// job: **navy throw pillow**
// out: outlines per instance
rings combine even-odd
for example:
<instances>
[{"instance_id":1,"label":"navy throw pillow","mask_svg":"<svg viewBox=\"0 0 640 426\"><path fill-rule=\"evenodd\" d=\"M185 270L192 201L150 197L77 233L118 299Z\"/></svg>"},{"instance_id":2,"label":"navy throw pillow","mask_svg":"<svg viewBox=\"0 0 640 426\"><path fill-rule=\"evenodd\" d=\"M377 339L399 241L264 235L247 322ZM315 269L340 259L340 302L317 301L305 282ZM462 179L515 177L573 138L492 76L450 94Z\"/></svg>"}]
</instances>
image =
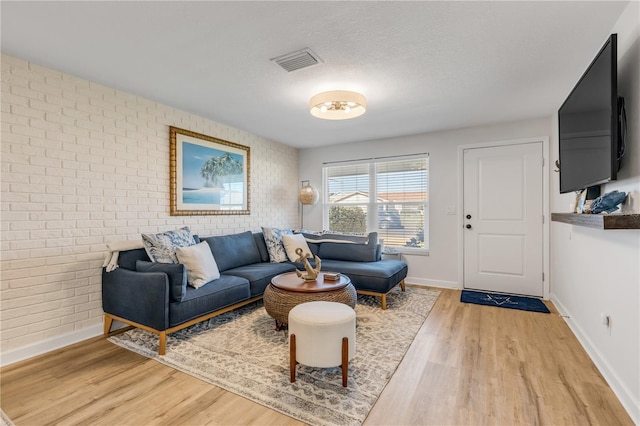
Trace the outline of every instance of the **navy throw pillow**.
<instances>
[{"instance_id":1,"label":"navy throw pillow","mask_svg":"<svg viewBox=\"0 0 640 426\"><path fill-rule=\"evenodd\" d=\"M160 263L137 260L136 265L136 271L141 272L163 272L168 275L170 296L173 301L180 302L183 300L186 294L187 276L187 270L183 264Z\"/></svg>"}]
</instances>

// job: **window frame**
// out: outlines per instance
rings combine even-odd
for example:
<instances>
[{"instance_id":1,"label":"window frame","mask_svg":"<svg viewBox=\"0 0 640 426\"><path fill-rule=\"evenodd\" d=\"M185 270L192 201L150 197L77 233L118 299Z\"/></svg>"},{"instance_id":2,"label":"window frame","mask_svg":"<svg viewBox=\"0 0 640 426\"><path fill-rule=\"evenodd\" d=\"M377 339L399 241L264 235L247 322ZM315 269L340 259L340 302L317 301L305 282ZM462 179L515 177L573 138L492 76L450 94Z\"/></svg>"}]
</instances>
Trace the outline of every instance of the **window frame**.
<instances>
[{"instance_id":1,"label":"window frame","mask_svg":"<svg viewBox=\"0 0 640 426\"><path fill-rule=\"evenodd\" d=\"M354 166L362 164L368 164L368 202L353 202L339 203L343 208L353 206L360 207L366 205L367 210L366 221L366 232L378 232L380 238L379 219L379 214L370 214L370 212L377 213L379 206L400 204L404 206L424 205L423 219L424 248L400 246L396 245L390 246L385 246L385 253L400 253L420 255L429 255L429 213L430 159L428 153L410 155L383 157L347 161L329 162L323 164L322 175L323 182L322 205L322 213L323 229L330 229L330 211L331 207L339 204L329 202L329 170L333 167ZM403 160L424 160L426 175L425 199L417 201L408 201L388 203L381 203L377 201L378 195L377 179L378 175L377 166L383 163L388 163Z\"/></svg>"}]
</instances>

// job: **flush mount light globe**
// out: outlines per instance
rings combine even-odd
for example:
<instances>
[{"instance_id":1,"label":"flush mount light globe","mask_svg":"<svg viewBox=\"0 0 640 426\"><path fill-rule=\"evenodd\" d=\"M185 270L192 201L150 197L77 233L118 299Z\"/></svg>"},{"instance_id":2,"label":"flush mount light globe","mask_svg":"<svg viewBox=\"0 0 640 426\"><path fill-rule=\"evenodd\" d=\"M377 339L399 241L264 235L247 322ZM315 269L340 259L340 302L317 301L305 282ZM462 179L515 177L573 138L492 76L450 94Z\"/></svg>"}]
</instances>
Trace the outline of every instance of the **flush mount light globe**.
<instances>
[{"instance_id":1,"label":"flush mount light globe","mask_svg":"<svg viewBox=\"0 0 640 426\"><path fill-rule=\"evenodd\" d=\"M313 96L310 101L310 111L313 116L324 119L333 120L341 120L354 118L360 116L366 112L366 100L363 95L355 92L347 91L328 91Z\"/></svg>"}]
</instances>

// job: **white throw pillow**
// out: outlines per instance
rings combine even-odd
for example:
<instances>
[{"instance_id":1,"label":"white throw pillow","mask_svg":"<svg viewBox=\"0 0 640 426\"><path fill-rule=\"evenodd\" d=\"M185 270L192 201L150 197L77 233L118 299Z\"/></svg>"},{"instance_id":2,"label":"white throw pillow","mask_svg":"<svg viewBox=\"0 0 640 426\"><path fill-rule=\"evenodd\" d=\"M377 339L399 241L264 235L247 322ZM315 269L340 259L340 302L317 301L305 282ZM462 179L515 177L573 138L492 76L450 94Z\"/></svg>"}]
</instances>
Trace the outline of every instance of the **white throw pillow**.
<instances>
[{"instance_id":1,"label":"white throw pillow","mask_svg":"<svg viewBox=\"0 0 640 426\"><path fill-rule=\"evenodd\" d=\"M176 255L180 263L185 265L187 272L187 283L196 289L211 281L220 278L220 272L207 242L204 241L198 244L186 247L175 247Z\"/></svg>"},{"instance_id":2,"label":"white throw pillow","mask_svg":"<svg viewBox=\"0 0 640 426\"><path fill-rule=\"evenodd\" d=\"M303 251L303 255L311 254L311 251L303 234L293 234L291 235L282 235L282 241L287 255L290 261L294 262L300 257L296 253L296 249L301 248Z\"/></svg>"}]
</instances>

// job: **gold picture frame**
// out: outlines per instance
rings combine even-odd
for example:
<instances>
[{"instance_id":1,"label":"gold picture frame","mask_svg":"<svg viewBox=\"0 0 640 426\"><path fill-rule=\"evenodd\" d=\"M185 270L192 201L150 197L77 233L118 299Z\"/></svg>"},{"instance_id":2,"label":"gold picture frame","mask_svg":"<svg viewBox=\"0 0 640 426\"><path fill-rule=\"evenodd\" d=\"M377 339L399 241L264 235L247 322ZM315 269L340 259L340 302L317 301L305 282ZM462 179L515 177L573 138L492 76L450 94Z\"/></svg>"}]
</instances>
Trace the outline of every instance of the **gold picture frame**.
<instances>
[{"instance_id":1,"label":"gold picture frame","mask_svg":"<svg viewBox=\"0 0 640 426\"><path fill-rule=\"evenodd\" d=\"M183 129L170 126L170 216L199 215L250 215L250 147Z\"/></svg>"}]
</instances>

